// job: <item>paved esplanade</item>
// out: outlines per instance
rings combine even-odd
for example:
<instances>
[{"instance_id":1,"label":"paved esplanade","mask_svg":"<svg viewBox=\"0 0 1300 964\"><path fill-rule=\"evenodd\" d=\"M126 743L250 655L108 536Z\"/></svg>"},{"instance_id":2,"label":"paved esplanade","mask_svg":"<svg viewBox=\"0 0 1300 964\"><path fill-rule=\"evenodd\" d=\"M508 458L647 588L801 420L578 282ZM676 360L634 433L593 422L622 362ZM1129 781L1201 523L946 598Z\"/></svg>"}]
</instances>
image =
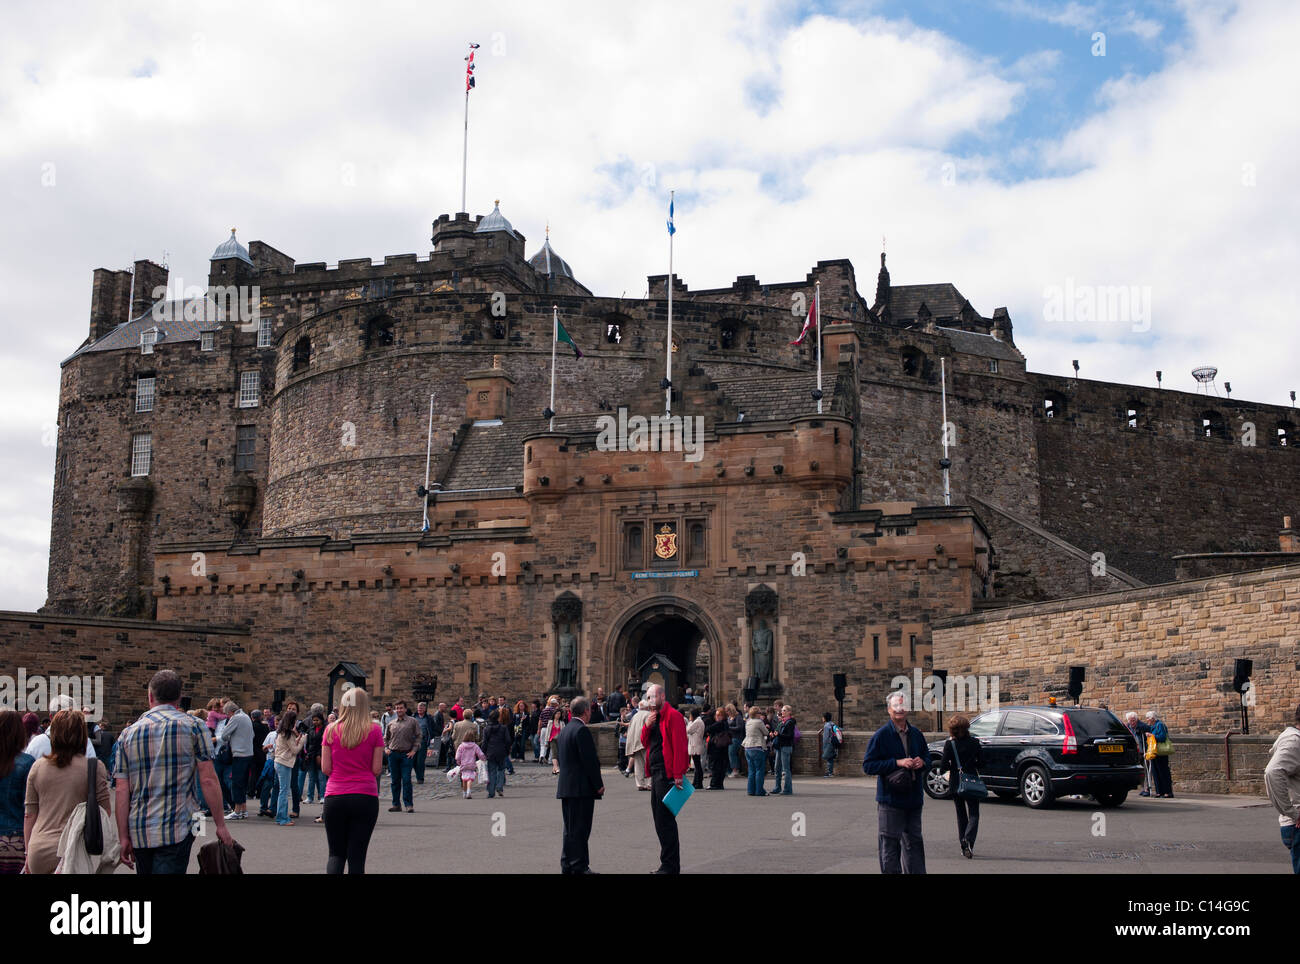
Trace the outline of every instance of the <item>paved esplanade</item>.
<instances>
[{"instance_id":1,"label":"paved esplanade","mask_svg":"<svg viewBox=\"0 0 1300 964\"><path fill-rule=\"evenodd\" d=\"M964 860L957 845L953 804L926 799L924 817L927 863L931 873L1168 873L1211 874L1291 872L1273 810L1262 797L1195 795L1160 801L1132 796L1120 808L1102 812L1090 799L1065 799L1048 811L1033 812L1018 802L992 800L983 806L975 860ZM792 796L747 797L744 779L728 780L726 791L697 791L680 820L684 872L878 873L874 780L803 777ZM517 765L504 797L490 800L481 788L466 802L435 768L416 789L414 814L386 812L391 800L385 774L379 821L369 848L368 873L526 872L559 873L561 815L549 766L537 767L531 760ZM614 769L605 769L606 797L597 803L591 849L593 869L606 873L645 873L658 866L649 798ZM324 827L313 822L322 807L304 803L298 824L284 829L257 815L252 801L249 820L230 824L234 837L247 848L242 864L247 873L323 873L327 854ZM1096 814L1105 814L1105 836L1093 836ZM796 836L798 814L802 814L806 836Z\"/></svg>"}]
</instances>

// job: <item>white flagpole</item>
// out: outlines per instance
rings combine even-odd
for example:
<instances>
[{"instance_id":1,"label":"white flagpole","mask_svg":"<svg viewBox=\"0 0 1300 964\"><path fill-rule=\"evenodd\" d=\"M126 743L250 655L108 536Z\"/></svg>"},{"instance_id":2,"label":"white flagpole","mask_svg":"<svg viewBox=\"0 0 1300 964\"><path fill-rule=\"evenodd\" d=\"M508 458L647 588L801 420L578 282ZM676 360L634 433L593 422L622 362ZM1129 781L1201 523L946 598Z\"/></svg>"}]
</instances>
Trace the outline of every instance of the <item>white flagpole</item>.
<instances>
[{"instance_id":1,"label":"white flagpole","mask_svg":"<svg viewBox=\"0 0 1300 964\"><path fill-rule=\"evenodd\" d=\"M424 525L426 532L429 527L428 511L431 453L431 447L435 393L432 393L430 399L426 455L426 464L424 508Z\"/></svg>"},{"instance_id":2,"label":"white flagpole","mask_svg":"<svg viewBox=\"0 0 1300 964\"><path fill-rule=\"evenodd\" d=\"M941 357L941 383L942 415L943 423L941 427L942 432L944 468L943 467L944 505L950 505L948 445L948 424L946 416L946 358Z\"/></svg>"},{"instance_id":3,"label":"white flagpole","mask_svg":"<svg viewBox=\"0 0 1300 964\"><path fill-rule=\"evenodd\" d=\"M816 314L817 360L817 387L818 391L817 408L818 415L823 413L822 388L822 346L820 332L821 313L820 304L820 281L815 284L814 306Z\"/></svg>"},{"instance_id":4,"label":"white flagpole","mask_svg":"<svg viewBox=\"0 0 1300 964\"><path fill-rule=\"evenodd\" d=\"M550 402L549 408L552 413L549 422L548 431L554 432L555 375L556 355L556 347L558 340L558 306L553 304L553 329L551 371Z\"/></svg>"},{"instance_id":5,"label":"white flagpole","mask_svg":"<svg viewBox=\"0 0 1300 964\"><path fill-rule=\"evenodd\" d=\"M468 132L468 113L469 91L468 86L465 92L464 134L463 151L462 188L462 198L461 211L466 211L467 146Z\"/></svg>"},{"instance_id":6,"label":"white flagpole","mask_svg":"<svg viewBox=\"0 0 1300 964\"><path fill-rule=\"evenodd\" d=\"M673 237L675 232L669 232L670 246L668 284L668 314L666 352L666 372L665 379L668 383L666 390L666 415L671 416L671 401L672 389L671 382L672 360L672 328L673 264ZM670 210L672 209L675 191L670 191Z\"/></svg>"}]
</instances>

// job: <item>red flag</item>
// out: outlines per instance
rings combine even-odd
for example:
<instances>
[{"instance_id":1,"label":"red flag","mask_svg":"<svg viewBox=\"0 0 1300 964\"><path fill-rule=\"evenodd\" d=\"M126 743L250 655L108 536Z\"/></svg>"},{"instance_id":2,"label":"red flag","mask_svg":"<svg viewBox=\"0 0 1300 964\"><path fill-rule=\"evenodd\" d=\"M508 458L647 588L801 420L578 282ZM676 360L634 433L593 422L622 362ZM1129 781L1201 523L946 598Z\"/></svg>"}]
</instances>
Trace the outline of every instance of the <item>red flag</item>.
<instances>
[{"instance_id":1,"label":"red flag","mask_svg":"<svg viewBox=\"0 0 1300 964\"><path fill-rule=\"evenodd\" d=\"M470 50L469 54L464 58L467 62L466 79L466 92L475 87L474 70L474 52L480 45L476 43L469 44Z\"/></svg>"},{"instance_id":2,"label":"red flag","mask_svg":"<svg viewBox=\"0 0 1300 964\"><path fill-rule=\"evenodd\" d=\"M791 342L790 345L797 345L802 344L808 333L817 322L816 315L816 299L814 299L802 329L797 339Z\"/></svg>"}]
</instances>

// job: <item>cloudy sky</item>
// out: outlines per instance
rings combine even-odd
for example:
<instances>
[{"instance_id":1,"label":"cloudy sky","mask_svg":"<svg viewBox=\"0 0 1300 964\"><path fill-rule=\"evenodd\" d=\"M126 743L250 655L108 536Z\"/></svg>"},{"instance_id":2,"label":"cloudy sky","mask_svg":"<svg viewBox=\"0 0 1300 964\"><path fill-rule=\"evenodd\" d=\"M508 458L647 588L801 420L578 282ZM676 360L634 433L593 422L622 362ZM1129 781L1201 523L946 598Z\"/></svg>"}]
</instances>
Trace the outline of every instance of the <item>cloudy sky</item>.
<instances>
[{"instance_id":1,"label":"cloudy sky","mask_svg":"<svg viewBox=\"0 0 1300 964\"><path fill-rule=\"evenodd\" d=\"M692 288L726 285L740 273L775 282L801 278L817 259L851 257L869 298L884 236L894 284L952 281L984 315L1005 304L1032 370L1066 374L1077 357L1082 376L1151 386L1162 368L1166 387L1192 390L1191 367L1215 363L1236 396L1286 405L1295 377L1300 135L1295 58L1300 8L1294 1L1117 3L1044 0L797 2L514 3L336 2L10 3L0 33L0 318L6 328L0 375L0 609L32 610L44 602L60 363L87 335L92 269L166 258L174 279L203 284L211 251L236 225L243 242L261 239L305 263L429 250L430 221L459 207L465 42L482 44L471 106L469 210L486 214L495 198L534 251L549 219L554 246L596 294L642 296L646 275L666 271L665 205L669 189L677 190L676 270ZM1150 315L1098 320L1049 310L1055 293L1121 285L1150 300Z\"/></svg>"}]
</instances>

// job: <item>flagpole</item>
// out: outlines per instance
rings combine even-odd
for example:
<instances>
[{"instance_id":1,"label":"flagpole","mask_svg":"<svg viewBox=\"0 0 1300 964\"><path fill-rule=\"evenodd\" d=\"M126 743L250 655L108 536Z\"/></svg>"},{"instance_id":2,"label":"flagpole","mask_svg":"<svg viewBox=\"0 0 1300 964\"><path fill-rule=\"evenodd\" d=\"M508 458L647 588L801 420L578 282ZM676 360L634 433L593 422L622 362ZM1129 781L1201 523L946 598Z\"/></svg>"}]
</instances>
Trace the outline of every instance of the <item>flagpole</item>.
<instances>
[{"instance_id":1,"label":"flagpole","mask_svg":"<svg viewBox=\"0 0 1300 964\"><path fill-rule=\"evenodd\" d=\"M948 445L948 424L946 416L946 358L941 357L941 383L942 415L943 423L941 428L943 441L943 457L942 464L943 468L944 504L949 506L950 502Z\"/></svg>"},{"instance_id":2,"label":"flagpole","mask_svg":"<svg viewBox=\"0 0 1300 964\"><path fill-rule=\"evenodd\" d=\"M817 361L817 413L821 415L823 411L822 388L822 342L820 332L821 313L820 306L820 281L815 283L814 308L816 313Z\"/></svg>"},{"instance_id":3,"label":"flagpole","mask_svg":"<svg viewBox=\"0 0 1300 964\"><path fill-rule=\"evenodd\" d=\"M464 130L463 151L462 186L462 198L461 211L466 211L467 146L468 132L468 113L469 91L468 86L465 92Z\"/></svg>"},{"instance_id":4,"label":"flagpole","mask_svg":"<svg viewBox=\"0 0 1300 964\"><path fill-rule=\"evenodd\" d=\"M665 389L666 393L666 415L671 416L671 398L672 392L671 381L672 359L672 317L673 295L673 236L676 231L669 231L670 244L668 285L668 317L667 328ZM670 213L672 209L675 191L670 191Z\"/></svg>"},{"instance_id":5,"label":"flagpole","mask_svg":"<svg viewBox=\"0 0 1300 964\"><path fill-rule=\"evenodd\" d=\"M430 399L426 455L426 465L424 507L424 531L428 531L429 527L428 512L431 453L431 447L433 424L434 402L437 393L432 393Z\"/></svg>"},{"instance_id":6,"label":"flagpole","mask_svg":"<svg viewBox=\"0 0 1300 964\"><path fill-rule=\"evenodd\" d=\"M550 400L549 409L552 413L549 420L548 431L553 432L554 428L555 379L556 349L558 338L558 306L553 304L553 327L551 373Z\"/></svg>"}]
</instances>

